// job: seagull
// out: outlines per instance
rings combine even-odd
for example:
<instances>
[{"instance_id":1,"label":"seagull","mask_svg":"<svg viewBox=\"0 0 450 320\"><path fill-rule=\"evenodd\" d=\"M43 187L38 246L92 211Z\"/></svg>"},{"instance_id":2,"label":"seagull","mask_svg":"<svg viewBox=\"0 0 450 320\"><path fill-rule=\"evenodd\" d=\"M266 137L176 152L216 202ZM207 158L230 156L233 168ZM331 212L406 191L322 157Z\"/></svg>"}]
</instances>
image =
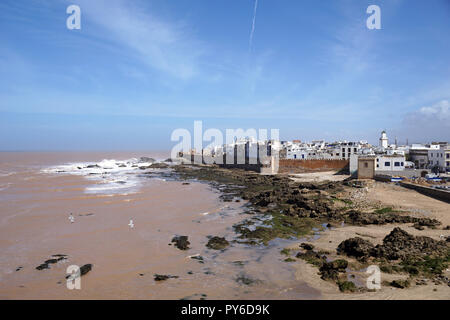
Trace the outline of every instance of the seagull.
<instances>
[{"instance_id":1,"label":"seagull","mask_svg":"<svg viewBox=\"0 0 450 320\"><path fill-rule=\"evenodd\" d=\"M130 221L128 225L129 226L131 227L129 228L134 228L134 224L132 219L130 219Z\"/></svg>"},{"instance_id":2,"label":"seagull","mask_svg":"<svg viewBox=\"0 0 450 320\"><path fill-rule=\"evenodd\" d=\"M71 223L74 223L74 219L75 220L73 215L74 214L70 213L69 218L68 218Z\"/></svg>"}]
</instances>

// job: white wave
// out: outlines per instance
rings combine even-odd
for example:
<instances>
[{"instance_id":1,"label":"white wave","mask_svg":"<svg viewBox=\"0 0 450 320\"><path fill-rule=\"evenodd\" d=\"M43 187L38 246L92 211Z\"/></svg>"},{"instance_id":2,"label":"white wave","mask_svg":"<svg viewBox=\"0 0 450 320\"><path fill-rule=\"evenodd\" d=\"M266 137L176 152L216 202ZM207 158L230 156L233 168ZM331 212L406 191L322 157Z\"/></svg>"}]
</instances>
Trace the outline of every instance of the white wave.
<instances>
[{"instance_id":1,"label":"white wave","mask_svg":"<svg viewBox=\"0 0 450 320\"><path fill-rule=\"evenodd\" d=\"M146 169L152 166L152 162L142 162L138 159L133 158L125 160L105 159L99 162L86 162L70 163L62 165L44 168L40 172L47 174L60 174L77 175L82 176L91 181L95 181L95 184L85 188L85 193L93 193L106 194L111 193L115 194L124 192L129 193L136 193L143 180L138 177L138 173L142 173L142 169Z\"/></svg>"}]
</instances>

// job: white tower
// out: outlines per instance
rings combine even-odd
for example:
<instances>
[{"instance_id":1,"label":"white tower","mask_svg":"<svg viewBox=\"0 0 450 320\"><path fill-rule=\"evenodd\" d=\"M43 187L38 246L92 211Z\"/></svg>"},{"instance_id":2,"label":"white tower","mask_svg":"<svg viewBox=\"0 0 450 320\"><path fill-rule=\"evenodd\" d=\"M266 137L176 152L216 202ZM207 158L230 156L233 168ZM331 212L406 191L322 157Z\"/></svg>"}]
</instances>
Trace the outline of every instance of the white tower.
<instances>
[{"instance_id":1,"label":"white tower","mask_svg":"<svg viewBox=\"0 0 450 320\"><path fill-rule=\"evenodd\" d=\"M388 138L385 130L383 130L381 134L381 136L379 140L379 144L381 148L387 148L388 146Z\"/></svg>"}]
</instances>

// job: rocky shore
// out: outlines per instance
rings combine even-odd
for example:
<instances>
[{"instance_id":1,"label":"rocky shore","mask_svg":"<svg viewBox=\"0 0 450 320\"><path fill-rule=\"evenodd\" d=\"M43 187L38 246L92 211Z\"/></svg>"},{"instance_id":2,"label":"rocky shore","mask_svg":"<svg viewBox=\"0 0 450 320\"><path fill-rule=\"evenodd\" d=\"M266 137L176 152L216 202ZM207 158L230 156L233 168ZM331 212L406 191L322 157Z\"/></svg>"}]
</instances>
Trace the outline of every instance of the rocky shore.
<instances>
[{"instance_id":1,"label":"rocky shore","mask_svg":"<svg viewBox=\"0 0 450 320\"><path fill-rule=\"evenodd\" d=\"M430 283L450 285L447 269L450 261L450 249L448 231L439 241L427 236L415 236L402 229L406 227L418 230L436 229L449 230L437 219L385 206L381 203L367 202L364 196L355 197L359 190L366 188L365 182L351 180L317 183L305 183L295 182L287 176L275 175L261 175L236 169L227 169L211 166L176 165L173 169L178 178L184 180L197 180L209 183L220 191L223 201L235 201L246 200L245 208L248 218L234 226L238 242L253 245L266 245L275 238L300 239L317 234L324 230L338 230L344 226L352 226L369 228L370 226L388 228L392 225L390 232L385 233L382 243L376 244L360 237L350 237L342 241L332 250L316 249L313 244L303 243L297 247L286 248L282 253L287 263L294 263L299 259L304 260L318 269L318 276L324 281L335 283L341 292L365 292L370 291L365 284L358 280L355 274L363 272L370 265L377 265L383 274L398 275L399 279L384 281L383 285L399 288L407 288L411 284L422 285ZM227 244L215 236L207 245L212 248L217 249L225 248Z\"/></svg>"}]
</instances>

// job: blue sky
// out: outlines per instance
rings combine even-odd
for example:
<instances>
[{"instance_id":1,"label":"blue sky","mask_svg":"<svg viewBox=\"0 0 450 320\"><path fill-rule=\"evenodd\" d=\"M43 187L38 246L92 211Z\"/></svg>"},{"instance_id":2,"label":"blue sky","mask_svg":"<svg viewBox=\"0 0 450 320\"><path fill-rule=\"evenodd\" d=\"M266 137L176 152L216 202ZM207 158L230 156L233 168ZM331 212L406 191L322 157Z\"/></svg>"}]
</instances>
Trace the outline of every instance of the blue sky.
<instances>
[{"instance_id":1,"label":"blue sky","mask_svg":"<svg viewBox=\"0 0 450 320\"><path fill-rule=\"evenodd\" d=\"M40 1L1 0L0 5L0 150L58 150L169 149L176 143L170 141L171 132L179 127L193 131L193 120L203 120L203 128L278 128L282 139L368 140L376 144L380 130L386 129L391 139L415 141L450 140L450 1L365 0L288 1L260 0L254 17L255 0L151 0L147 1L103 0ZM368 30L366 9L371 3L381 7L381 30ZM66 9L72 3L81 7L81 30L68 30ZM250 31L255 17L253 37Z\"/></svg>"}]
</instances>

